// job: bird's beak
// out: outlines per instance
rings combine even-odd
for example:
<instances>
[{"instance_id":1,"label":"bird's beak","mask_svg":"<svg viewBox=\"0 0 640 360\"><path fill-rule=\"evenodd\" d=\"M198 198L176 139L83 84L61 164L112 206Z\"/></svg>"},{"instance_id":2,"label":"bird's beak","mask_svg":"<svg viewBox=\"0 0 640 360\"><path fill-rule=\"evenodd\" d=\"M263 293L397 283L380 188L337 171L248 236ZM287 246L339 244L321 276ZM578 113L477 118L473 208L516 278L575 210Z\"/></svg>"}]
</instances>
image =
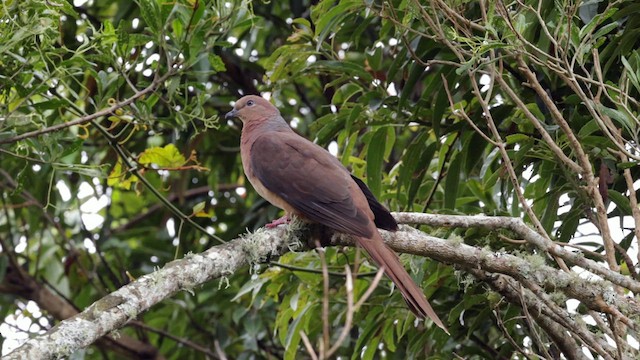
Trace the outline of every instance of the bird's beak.
<instances>
[{"instance_id":1,"label":"bird's beak","mask_svg":"<svg viewBox=\"0 0 640 360\"><path fill-rule=\"evenodd\" d=\"M235 118L237 116L237 112L236 108L225 114L225 119L228 120Z\"/></svg>"}]
</instances>

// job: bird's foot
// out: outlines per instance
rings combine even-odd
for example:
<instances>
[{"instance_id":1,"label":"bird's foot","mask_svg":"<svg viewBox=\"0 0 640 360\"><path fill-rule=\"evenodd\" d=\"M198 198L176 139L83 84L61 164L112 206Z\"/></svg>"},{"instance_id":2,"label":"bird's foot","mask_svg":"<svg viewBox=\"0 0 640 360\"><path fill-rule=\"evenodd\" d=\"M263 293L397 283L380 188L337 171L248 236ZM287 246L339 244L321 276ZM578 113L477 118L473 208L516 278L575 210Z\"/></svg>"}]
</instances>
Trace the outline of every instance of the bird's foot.
<instances>
[{"instance_id":1,"label":"bird's foot","mask_svg":"<svg viewBox=\"0 0 640 360\"><path fill-rule=\"evenodd\" d=\"M280 218L275 220L274 220L270 223L265 225L265 227L270 229L273 228L277 227L279 225L284 224L288 224L291 220L291 218L287 215L285 215Z\"/></svg>"}]
</instances>

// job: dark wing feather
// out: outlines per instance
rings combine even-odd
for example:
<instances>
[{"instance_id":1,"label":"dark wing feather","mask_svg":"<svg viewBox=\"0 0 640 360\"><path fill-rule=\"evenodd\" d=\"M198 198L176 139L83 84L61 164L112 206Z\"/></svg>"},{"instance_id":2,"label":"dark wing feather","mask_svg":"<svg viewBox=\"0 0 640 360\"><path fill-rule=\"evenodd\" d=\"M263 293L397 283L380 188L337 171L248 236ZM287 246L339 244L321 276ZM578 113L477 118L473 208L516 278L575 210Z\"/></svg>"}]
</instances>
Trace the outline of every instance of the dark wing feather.
<instances>
[{"instance_id":1,"label":"dark wing feather","mask_svg":"<svg viewBox=\"0 0 640 360\"><path fill-rule=\"evenodd\" d=\"M371 191L363 181L355 176L351 175L352 178L363 192L374 215L374 220L376 227L382 229L390 231L398 231L398 225L396 221L390 213L375 197Z\"/></svg>"},{"instance_id":2,"label":"dark wing feather","mask_svg":"<svg viewBox=\"0 0 640 360\"><path fill-rule=\"evenodd\" d=\"M366 213L356 207L352 199L351 190L356 184L351 180L349 172L326 150L294 133L265 133L255 140L251 148L251 166L253 173L266 189L278 195L302 215L308 219L344 233L367 237L371 237L371 230L368 225L370 221Z\"/></svg>"}]
</instances>

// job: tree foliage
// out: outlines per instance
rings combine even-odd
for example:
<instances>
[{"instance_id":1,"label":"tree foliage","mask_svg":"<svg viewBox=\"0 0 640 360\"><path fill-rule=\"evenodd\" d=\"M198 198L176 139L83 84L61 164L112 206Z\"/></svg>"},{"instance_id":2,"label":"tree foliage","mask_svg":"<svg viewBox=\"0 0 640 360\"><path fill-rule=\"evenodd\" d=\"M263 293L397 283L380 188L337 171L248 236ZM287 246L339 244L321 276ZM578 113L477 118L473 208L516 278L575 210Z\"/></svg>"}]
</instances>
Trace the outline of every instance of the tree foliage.
<instances>
[{"instance_id":1,"label":"tree foliage","mask_svg":"<svg viewBox=\"0 0 640 360\"><path fill-rule=\"evenodd\" d=\"M427 233L463 247L459 254L411 251L425 256L401 256L451 331L450 337L430 323L417 322L388 280L376 280L374 268L353 248L329 247L322 251L293 252L276 259L260 259L251 268L168 298L107 339L76 353L77 358L258 358L299 358L337 344L336 355L352 358L478 358L633 358L637 356L638 227L640 216L637 200L640 72L638 4L633 2L491 1L381 1L359 0L284 1L150 0L88 1L2 0L0 28L0 178L0 314L5 353L17 346L17 341L36 336L139 277L188 254L198 253L261 226L279 214L246 184L239 156L239 126L221 119L235 99L245 94L266 94L298 132L338 152L339 159L393 211L450 215L484 215L521 218L534 232L508 222L408 218ZM378 285L358 311L351 312L348 297L359 298ZM340 336L348 317L353 316L347 337ZM347 287L347 270L361 274ZM492 253L495 261L470 261ZM323 299L329 299L329 313L323 312Z\"/></svg>"}]
</instances>

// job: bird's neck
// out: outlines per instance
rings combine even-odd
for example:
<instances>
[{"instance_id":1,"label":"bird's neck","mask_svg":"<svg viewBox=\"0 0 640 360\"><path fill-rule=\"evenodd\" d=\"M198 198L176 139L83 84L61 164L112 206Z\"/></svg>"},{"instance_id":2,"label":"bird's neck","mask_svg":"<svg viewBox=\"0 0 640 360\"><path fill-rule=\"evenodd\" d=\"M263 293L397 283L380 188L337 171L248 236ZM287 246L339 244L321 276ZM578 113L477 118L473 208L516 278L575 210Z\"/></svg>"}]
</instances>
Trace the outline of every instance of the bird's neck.
<instances>
[{"instance_id":1,"label":"bird's neck","mask_svg":"<svg viewBox=\"0 0 640 360\"><path fill-rule=\"evenodd\" d=\"M290 127L282 117L278 116L277 118L273 118L255 119L247 123L243 124L242 135L242 140L247 141L252 140L253 137L260 135L266 132L291 132L293 131Z\"/></svg>"}]
</instances>

